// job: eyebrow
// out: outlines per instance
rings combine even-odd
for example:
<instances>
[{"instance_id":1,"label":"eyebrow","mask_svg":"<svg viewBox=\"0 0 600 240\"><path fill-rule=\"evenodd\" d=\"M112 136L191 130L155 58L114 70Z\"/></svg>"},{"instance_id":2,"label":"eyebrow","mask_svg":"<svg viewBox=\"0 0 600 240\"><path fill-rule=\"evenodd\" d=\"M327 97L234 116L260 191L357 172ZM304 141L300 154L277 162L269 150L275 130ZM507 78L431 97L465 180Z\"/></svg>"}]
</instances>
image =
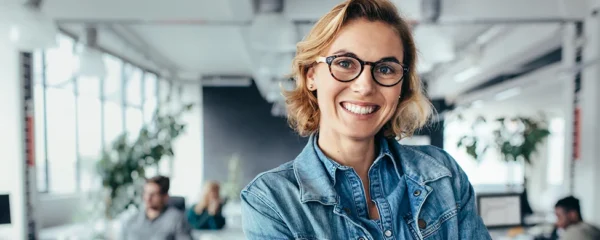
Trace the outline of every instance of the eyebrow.
<instances>
[{"instance_id":1,"label":"eyebrow","mask_svg":"<svg viewBox=\"0 0 600 240\"><path fill-rule=\"evenodd\" d=\"M332 54L333 55L343 55L355 57L360 59L356 54L350 51L344 49L340 49ZM392 56L387 56L385 57L384 57L379 60L375 61L376 62L392 62L401 63L396 57Z\"/></svg>"}]
</instances>

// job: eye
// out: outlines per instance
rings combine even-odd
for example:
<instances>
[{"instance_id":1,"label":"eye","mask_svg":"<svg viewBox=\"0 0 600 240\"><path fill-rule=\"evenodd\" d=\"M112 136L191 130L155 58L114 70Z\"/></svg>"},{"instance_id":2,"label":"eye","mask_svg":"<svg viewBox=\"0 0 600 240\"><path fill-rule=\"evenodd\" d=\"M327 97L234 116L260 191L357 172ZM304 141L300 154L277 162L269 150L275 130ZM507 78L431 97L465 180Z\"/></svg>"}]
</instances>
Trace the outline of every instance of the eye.
<instances>
[{"instance_id":1,"label":"eye","mask_svg":"<svg viewBox=\"0 0 600 240\"><path fill-rule=\"evenodd\" d=\"M384 65L385 66L380 66L377 68L377 72L384 74L384 75L393 74L395 73L395 70L391 67Z\"/></svg>"},{"instance_id":2,"label":"eye","mask_svg":"<svg viewBox=\"0 0 600 240\"><path fill-rule=\"evenodd\" d=\"M341 60L336 63L339 67L340 67L348 69L353 68L353 62L349 60Z\"/></svg>"}]
</instances>

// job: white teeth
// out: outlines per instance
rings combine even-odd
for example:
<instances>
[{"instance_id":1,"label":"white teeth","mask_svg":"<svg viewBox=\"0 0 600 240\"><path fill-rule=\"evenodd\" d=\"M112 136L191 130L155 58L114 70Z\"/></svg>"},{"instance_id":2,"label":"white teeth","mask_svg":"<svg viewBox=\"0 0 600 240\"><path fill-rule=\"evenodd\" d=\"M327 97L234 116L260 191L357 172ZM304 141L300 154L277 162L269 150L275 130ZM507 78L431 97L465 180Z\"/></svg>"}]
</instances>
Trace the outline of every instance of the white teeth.
<instances>
[{"instance_id":1,"label":"white teeth","mask_svg":"<svg viewBox=\"0 0 600 240\"><path fill-rule=\"evenodd\" d=\"M353 113L357 114L361 114L363 115L372 113L375 109L375 106L362 106L349 103L342 103L343 107Z\"/></svg>"}]
</instances>

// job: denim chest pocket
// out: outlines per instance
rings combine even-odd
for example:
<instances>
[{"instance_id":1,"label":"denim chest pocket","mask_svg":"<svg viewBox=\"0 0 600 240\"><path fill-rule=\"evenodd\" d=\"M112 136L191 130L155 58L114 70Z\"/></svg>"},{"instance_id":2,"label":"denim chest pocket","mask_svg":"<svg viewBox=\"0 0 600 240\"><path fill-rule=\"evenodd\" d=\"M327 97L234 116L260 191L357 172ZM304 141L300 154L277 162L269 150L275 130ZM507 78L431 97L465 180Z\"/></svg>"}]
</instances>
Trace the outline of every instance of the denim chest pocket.
<instances>
[{"instance_id":1,"label":"denim chest pocket","mask_svg":"<svg viewBox=\"0 0 600 240\"><path fill-rule=\"evenodd\" d=\"M346 230L343 226L345 226L344 219L340 218L338 215L334 214L332 206L323 206L319 204L309 203L302 206L302 210L297 208L294 210L301 210L301 211L291 215L295 215L288 226L295 240L326 240L347 239L345 234Z\"/></svg>"},{"instance_id":2,"label":"denim chest pocket","mask_svg":"<svg viewBox=\"0 0 600 240\"><path fill-rule=\"evenodd\" d=\"M420 213L416 223L414 223L415 219L411 216L406 216L407 221L410 226L416 226L420 232L423 239L430 240L435 240L450 239L458 234L458 230L456 224L455 224L458 211L458 207L451 207L444 210L440 209L425 208L424 207Z\"/></svg>"}]
</instances>

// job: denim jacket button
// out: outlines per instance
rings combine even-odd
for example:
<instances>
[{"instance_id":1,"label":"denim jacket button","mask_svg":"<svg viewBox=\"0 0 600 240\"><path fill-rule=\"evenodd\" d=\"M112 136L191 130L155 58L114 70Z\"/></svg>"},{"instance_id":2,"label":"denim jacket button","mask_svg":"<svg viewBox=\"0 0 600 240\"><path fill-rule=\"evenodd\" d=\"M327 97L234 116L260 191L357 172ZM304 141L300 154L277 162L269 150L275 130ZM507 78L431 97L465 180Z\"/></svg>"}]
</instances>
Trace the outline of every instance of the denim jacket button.
<instances>
[{"instance_id":1,"label":"denim jacket button","mask_svg":"<svg viewBox=\"0 0 600 240\"><path fill-rule=\"evenodd\" d=\"M421 192L420 190L415 190L413 193L414 196L420 196Z\"/></svg>"},{"instance_id":2,"label":"denim jacket button","mask_svg":"<svg viewBox=\"0 0 600 240\"><path fill-rule=\"evenodd\" d=\"M422 219L419 219L418 222L418 227L421 229L425 229L427 227L427 223Z\"/></svg>"},{"instance_id":3,"label":"denim jacket button","mask_svg":"<svg viewBox=\"0 0 600 240\"><path fill-rule=\"evenodd\" d=\"M359 237L358 240L365 240L367 239L363 237Z\"/></svg>"},{"instance_id":4,"label":"denim jacket button","mask_svg":"<svg viewBox=\"0 0 600 240\"><path fill-rule=\"evenodd\" d=\"M350 215L351 213L350 209L348 208L343 208L343 210L346 214Z\"/></svg>"},{"instance_id":5,"label":"denim jacket button","mask_svg":"<svg viewBox=\"0 0 600 240\"><path fill-rule=\"evenodd\" d=\"M392 231L390 230L386 230L384 233L386 237L391 237L392 235Z\"/></svg>"}]
</instances>

